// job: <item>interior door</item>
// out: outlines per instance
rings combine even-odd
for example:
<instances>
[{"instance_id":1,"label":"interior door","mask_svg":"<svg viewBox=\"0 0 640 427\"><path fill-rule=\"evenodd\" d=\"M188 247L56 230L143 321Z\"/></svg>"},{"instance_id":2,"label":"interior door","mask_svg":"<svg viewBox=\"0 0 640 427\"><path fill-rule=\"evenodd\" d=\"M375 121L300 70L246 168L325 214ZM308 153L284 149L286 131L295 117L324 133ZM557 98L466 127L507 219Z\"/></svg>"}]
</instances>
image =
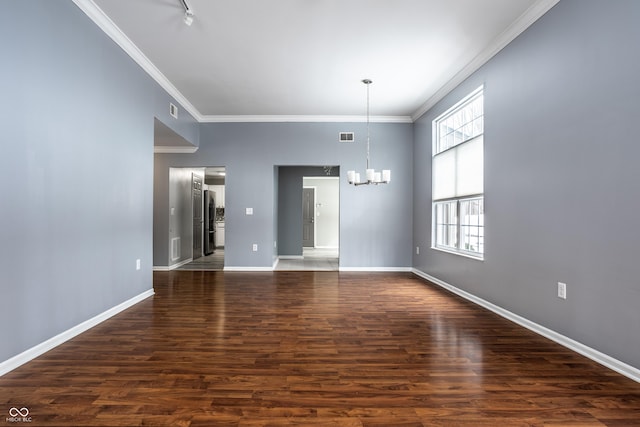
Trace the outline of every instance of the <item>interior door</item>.
<instances>
[{"instance_id":1,"label":"interior door","mask_svg":"<svg viewBox=\"0 0 640 427\"><path fill-rule=\"evenodd\" d=\"M303 227L303 247L315 247L314 217L315 213L314 209L315 203L315 188L303 188Z\"/></svg>"},{"instance_id":2,"label":"interior door","mask_svg":"<svg viewBox=\"0 0 640 427\"><path fill-rule=\"evenodd\" d=\"M202 256L203 217L202 212L202 194L203 178L192 173L192 193L193 225L193 253L192 257L194 260Z\"/></svg>"}]
</instances>

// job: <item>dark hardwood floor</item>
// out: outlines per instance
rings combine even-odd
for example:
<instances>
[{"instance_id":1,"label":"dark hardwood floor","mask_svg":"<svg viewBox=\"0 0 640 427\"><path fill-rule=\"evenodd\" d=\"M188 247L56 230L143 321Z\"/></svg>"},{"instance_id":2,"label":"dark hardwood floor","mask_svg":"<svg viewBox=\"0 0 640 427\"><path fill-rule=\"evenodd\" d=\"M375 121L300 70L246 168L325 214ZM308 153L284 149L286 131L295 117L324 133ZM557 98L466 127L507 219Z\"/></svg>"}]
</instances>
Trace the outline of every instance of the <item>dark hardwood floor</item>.
<instances>
[{"instance_id":1,"label":"dark hardwood floor","mask_svg":"<svg viewBox=\"0 0 640 427\"><path fill-rule=\"evenodd\" d=\"M144 301L0 378L0 425L61 426L386 426L640 426L640 385L581 356L407 273L278 272L266 273L175 271L154 273L155 296ZM32 423L10 423L9 412L11 408L28 408Z\"/></svg>"}]
</instances>

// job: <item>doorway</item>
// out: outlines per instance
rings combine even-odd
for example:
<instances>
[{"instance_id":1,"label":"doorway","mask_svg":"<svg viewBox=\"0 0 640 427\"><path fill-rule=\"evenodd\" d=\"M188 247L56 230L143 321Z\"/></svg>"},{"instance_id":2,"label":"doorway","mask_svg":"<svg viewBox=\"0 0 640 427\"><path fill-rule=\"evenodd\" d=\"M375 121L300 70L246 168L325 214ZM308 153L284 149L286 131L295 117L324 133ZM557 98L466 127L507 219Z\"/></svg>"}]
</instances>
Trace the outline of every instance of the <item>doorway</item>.
<instances>
[{"instance_id":1,"label":"doorway","mask_svg":"<svg viewBox=\"0 0 640 427\"><path fill-rule=\"evenodd\" d=\"M339 267L339 167L295 166L278 166L277 185L277 257L275 270L337 271Z\"/></svg>"},{"instance_id":2,"label":"doorway","mask_svg":"<svg viewBox=\"0 0 640 427\"><path fill-rule=\"evenodd\" d=\"M195 168L198 172L200 180L200 199L194 192L193 199L193 235L194 255L191 261L179 266L177 270L214 271L220 271L224 269L225 227L225 188L226 168L222 166L210 166L201 168ZM196 257L196 244L200 245L200 256ZM193 184L194 191L198 184ZM197 226L198 222L200 226L198 230Z\"/></svg>"}]
</instances>

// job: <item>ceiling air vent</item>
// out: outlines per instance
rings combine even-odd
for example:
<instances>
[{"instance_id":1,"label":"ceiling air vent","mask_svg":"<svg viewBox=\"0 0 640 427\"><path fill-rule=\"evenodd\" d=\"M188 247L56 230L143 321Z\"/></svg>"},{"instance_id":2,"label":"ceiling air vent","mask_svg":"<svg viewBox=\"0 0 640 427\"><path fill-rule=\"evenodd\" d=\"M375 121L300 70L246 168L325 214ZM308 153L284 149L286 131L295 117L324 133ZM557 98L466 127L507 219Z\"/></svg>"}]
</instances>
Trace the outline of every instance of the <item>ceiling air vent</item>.
<instances>
[{"instance_id":1,"label":"ceiling air vent","mask_svg":"<svg viewBox=\"0 0 640 427\"><path fill-rule=\"evenodd\" d=\"M176 119L178 118L178 110L177 106L172 103L170 103L169 106L169 111L170 115Z\"/></svg>"},{"instance_id":2,"label":"ceiling air vent","mask_svg":"<svg viewBox=\"0 0 640 427\"><path fill-rule=\"evenodd\" d=\"M354 132L340 132L339 135L339 142L353 142L355 141L354 136Z\"/></svg>"}]
</instances>

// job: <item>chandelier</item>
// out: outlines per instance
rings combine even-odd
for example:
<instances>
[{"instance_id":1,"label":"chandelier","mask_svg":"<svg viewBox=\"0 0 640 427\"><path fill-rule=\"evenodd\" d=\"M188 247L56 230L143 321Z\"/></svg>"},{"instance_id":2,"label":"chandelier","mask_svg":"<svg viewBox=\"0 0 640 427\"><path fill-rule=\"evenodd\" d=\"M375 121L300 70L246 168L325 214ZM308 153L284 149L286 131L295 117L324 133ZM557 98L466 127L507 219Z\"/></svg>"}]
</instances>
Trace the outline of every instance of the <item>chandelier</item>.
<instances>
[{"instance_id":1,"label":"chandelier","mask_svg":"<svg viewBox=\"0 0 640 427\"><path fill-rule=\"evenodd\" d=\"M367 116L367 128L366 151L366 162L365 181L361 181L360 173L350 169L347 173L347 177L349 184L352 184L356 186L363 185L368 185L372 184L376 185L389 183L391 171L387 169L378 172L374 169L370 167L370 132L369 128L370 123L369 104L369 86L373 81L369 79L365 79L361 81L367 86L367 108L366 112Z\"/></svg>"}]
</instances>

